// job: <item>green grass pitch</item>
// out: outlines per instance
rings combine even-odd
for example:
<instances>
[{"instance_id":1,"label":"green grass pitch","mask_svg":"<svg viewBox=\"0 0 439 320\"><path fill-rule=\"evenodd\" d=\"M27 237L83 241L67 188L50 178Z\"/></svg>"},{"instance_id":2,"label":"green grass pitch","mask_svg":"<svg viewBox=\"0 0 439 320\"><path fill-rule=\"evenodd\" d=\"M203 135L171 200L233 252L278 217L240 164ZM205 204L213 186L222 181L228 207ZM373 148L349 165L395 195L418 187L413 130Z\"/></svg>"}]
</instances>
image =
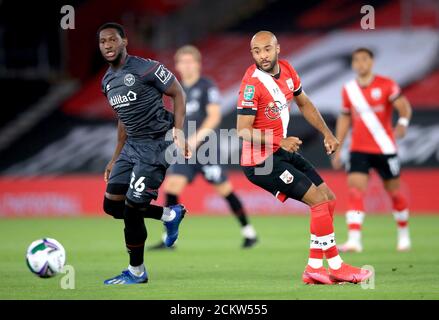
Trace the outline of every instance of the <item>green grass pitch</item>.
<instances>
[{"instance_id":1,"label":"green grass pitch","mask_svg":"<svg viewBox=\"0 0 439 320\"><path fill-rule=\"evenodd\" d=\"M374 289L364 289L359 285L319 286L306 286L301 283L301 275L307 259L309 221L307 216L256 216L251 219L259 233L260 242L254 249L244 250L240 249L241 239L237 222L230 216L208 216L200 217L188 215L183 222L177 250L161 252L145 251L145 259L150 279L148 284L129 286L103 286L103 280L120 272L127 264L127 255L124 248L123 235L123 222L108 218L78 218L4 219L0 221L0 299L324 299L439 299L439 216L413 216L410 222L413 245L412 252L396 253L396 227L391 216L367 216L364 227L364 252L360 254L343 254L344 261L358 266L369 265L374 267L376 274ZM65 246L67 253L67 263L75 268L75 290L60 289L62 274L50 279L40 279L29 271L25 263L25 251L30 242L43 236L56 238ZM149 245L159 239L162 229L159 221L147 220ZM338 243L345 241L346 231L343 216L337 216L335 220Z\"/></svg>"}]
</instances>

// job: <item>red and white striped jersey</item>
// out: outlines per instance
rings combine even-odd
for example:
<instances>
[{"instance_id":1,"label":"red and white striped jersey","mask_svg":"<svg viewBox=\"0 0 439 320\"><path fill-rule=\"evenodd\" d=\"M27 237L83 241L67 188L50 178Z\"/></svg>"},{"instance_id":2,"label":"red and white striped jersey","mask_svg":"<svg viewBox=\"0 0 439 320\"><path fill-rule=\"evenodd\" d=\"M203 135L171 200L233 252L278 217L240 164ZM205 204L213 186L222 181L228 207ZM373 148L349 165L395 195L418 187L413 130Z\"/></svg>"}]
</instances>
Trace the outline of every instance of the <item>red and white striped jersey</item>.
<instances>
[{"instance_id":1,"label":"red and white striped jersey","mask_svg":"<svg viewBox=\"0 0 439 320\"><path fill-rule=\"evenodd\" d=\"M243 141L243 147L241 159L241 165L246 166L252 166L263 162L271 153L275 152L280 148L279 143L282 138L286 137L288 124L290 117L290 105L295 95L299 95L302 91L301 81L297 73L291 65L285 60L279 60L279 73L273 76L261 70L255 65L250 66L243 77L240 89L237 110L240 115L255 115L253 128L263 131L272 130L273 140L273 145L266 149L264 145L258 147L247 141Z\"/></svg>"},{"instance_id":2,"label":"red and white striped jersey","mask_svg":"<svg viewBox=\"0 0 439 320\"><path fill-rule=\"evenodd\" d=\"M364 87L360 86L355 79L348 82L344 85L342 92L343 108L343 112L351 114L352 124L352 132L351 151L379 154L396 154L397 149L393 133L392 121L393 105L393 101L400 96L401 92L400 87L391 79L377 75L376 74L370 84Z\"/></svg>"}]
</instances>

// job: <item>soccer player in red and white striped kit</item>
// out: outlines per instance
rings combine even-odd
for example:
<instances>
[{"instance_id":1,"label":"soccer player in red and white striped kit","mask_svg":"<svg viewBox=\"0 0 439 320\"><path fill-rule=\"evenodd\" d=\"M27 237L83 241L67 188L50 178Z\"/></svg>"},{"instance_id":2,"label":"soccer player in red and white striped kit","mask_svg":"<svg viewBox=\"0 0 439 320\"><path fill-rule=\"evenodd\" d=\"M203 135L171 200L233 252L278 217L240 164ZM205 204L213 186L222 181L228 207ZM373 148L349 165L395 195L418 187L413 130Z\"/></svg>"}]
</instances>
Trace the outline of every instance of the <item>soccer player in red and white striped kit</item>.
<instances>
[{"instance_id":1,"label":"soccer player in red and white striped kit","mask_svg":"<svg viewBox=\"0 0 439 320\"><path fill-rule=\"evenodd\" d=\"M306 120L322 133L327 154L334 152L340 144L325 123L321 115L303 91L300 79L293 67L285 60L278 60L280 47L274 34L267 31L260 31L251 39L251 51L255 64L248 68L242 80L237 109L237 126L238 134L243 140L243 147L241 159L241 166L248 180L271 193L281 201L291 198L301 201L311 207L311 221L310 226L311 238L309 260L301 279L307 284L332 284L340 282L358 283L370 277L373 272L351 266L343 262L337 250L333 224L333 216L335 205L335 196L311 164L297 152L302 142L298 137L287 137L287 129L290 116L290 104L294 99ZM324 256L328 262L329 270L323 267Z\"/></svg>"},{"instance_id":2,"label":"soccer player in red and white striped kit","mask_svg":"<svg viewBox=\"0 0 439 320\"><path fill-rule=\"evenodd\" d=\"M409 212L407 200L400 188L400 166L395 139L401 138L405 136L412 112L410 104L402 94L399 85L391 79L373 73L373 52L367 48L358 48L352 54L352 69L358 74L356 78L346 83L342 90L342 98L343 102L342 111L337 121L336 135L341 144L345 139L351 126L352 130L349 161L347 165L349 193L349 206L346 216L348 228L348 241L339 247L340 251L361 252L363 248L361 238L361 229L365 214L364 197L368 182L370 169L375 169L383 181L384 187L391 199L393 208L393 214L397 224L398 230L397 251L408 251L411 247L408 225ZM334 155L332 161L334 168L339 169L342 165L339 149ZM399 119L395 127L392 126L392 117L394 108L399 113Z\"/></svg>"}]
</instances>

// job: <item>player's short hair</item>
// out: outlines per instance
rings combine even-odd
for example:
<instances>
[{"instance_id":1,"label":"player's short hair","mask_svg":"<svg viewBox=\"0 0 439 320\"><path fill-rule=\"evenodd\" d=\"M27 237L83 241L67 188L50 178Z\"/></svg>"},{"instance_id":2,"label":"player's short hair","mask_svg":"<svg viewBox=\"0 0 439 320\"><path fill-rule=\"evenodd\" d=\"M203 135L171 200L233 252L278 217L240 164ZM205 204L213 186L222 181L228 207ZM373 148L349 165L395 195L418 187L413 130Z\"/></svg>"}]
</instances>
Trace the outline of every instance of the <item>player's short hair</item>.
<instances>
[{"instance_id":1,"label":"player's short hair","mask_svg":"<svg viewBox=\"0 0 439 320\"><path fill-rule=\"evenodd\" d=\"M101 31L105 29L115 29L123 39L126 38L126 33L124 27L120 24L113 22L109 22L105 23L98 28L97 35L98 39Z\"/></svg>"},{"instance_id":2,"label":"player's short hair","mask_svg":"<svg viewBox=\"0 0 439 320\"><path fill-rule=\"evenodd\" d=\"M368 48L364 47L362 47L355 49L352 53L351 57L353 60L354 55L361 52L367 53L370 57L371 58L373 59L374 58L374 54L372 50Z\"/></svg>"},{"instance_id":3,"label":"player's short hair","mask_svg":"<svg viewBox=\"0 0 439 320\"><path fill-rule=\"evenodd\" d=\"M184 54L190 54L200 63L201 63L202 57L201 53L199 50L199 49L192 45L187 45L180 47L176 52L174 56L174 61L177 61L180 56Z\"/></svg>"}]
</instances>

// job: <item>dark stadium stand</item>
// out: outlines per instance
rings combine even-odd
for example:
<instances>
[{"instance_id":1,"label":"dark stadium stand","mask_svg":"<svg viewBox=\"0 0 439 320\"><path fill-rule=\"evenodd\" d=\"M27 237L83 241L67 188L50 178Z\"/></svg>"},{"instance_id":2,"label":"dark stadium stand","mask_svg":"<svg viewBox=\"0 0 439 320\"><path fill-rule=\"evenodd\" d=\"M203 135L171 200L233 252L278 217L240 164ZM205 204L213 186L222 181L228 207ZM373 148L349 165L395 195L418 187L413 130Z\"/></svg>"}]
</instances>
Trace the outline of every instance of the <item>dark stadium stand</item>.
<instances>
[{"instance_id":1,"label":"dark stadium stand","mask_svg":"<svg viewBox=\"0 0 439 320\"><path fill-rule=\"evenodd\" d=\"M3 108L0 120L0 128L7 124L9 122L17 118L19 114L27 110L35 104L42 96L46 95L50 87L50 83L44 80L36 80L8 79L0 78L0 87L2 88L2 92L11 97Z\"/></svg>"}]
</instances>

